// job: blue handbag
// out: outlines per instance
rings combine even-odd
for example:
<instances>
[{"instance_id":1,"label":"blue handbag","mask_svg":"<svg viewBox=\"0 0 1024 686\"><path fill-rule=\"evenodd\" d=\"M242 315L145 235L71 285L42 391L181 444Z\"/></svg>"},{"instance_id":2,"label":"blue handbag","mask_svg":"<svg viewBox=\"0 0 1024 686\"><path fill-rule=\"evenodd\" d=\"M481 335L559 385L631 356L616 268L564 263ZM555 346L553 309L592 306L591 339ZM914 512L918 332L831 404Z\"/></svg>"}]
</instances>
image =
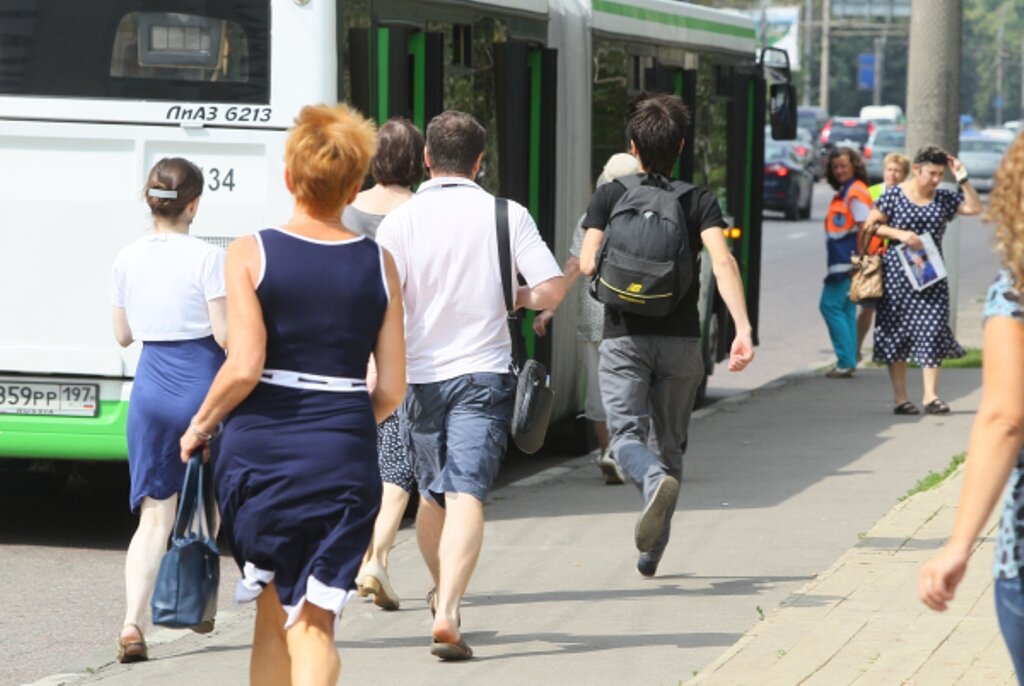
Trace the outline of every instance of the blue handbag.
<instances>
[{"instance_id":1,"label":"blue handbag","mask_svg":"<svg viewBox=\"0 0 1024 686\"><path fill-rule=\"evenodd\" d=\"M189 628L213 619L217 608L220 554L210 532L210 522L214 513L214 501L209 470L197 452L188 461L169 550L163 556L151 601L153 624L175 628Z\"/></svg>"}]
</instances>

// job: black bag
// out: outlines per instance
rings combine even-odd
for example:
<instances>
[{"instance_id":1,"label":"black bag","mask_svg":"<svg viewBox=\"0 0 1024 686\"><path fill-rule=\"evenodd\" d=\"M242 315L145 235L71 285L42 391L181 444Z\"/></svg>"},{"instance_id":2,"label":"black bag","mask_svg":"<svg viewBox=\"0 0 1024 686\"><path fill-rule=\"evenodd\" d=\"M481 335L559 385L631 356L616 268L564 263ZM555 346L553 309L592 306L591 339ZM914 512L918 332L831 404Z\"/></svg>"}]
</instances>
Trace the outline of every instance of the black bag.
<instances>
[{"instance_id":1,"label":"black bag","mask_svg":"<svg viewBox=\"0 0 1024 686\"><path fill-rule=\"evenodd\" d=\"M693 259L680 199L696 187L681 181L673 181L652 173L645 180L639 173L615 179L627 189L614 207L608 221L596 259L596 271L591 283L591 295L606 306L623 312L661 318L673 311L689 287L693 277Z\"/></svg>"},{"instance_id":2,"label":"black bag","mask_svg":"<svg viewBox=\"0 0 1024 686\"><path fill-rule=\"evenodd\" d=\"M548 373L543 364L533 359L526 359L520 335L516 330L517 319L514 312L511 263L511 252L508 219L508 200L497 197L495 206L499 261L508 323L513 349L513 371L517 377L517 384L511 428L511 435L518 448L525 453L532 454L538 451L543 444L550 420L553 397Z\"/></svg>"},{"instance_id":3,"label":"black bag","mask_svg":"<svg viewBox=\"0 0 1024 686\"><path fill-rule=\"evenodd\" d=\"M220 556L215 541L211 538L209 528L213 513L212 484L208 469L198 453L189 458L181 494L170 549L163 555L151 602L153 624L175 628L188 628L213 619L216 614Z\"/></svg>"}]
</instances>

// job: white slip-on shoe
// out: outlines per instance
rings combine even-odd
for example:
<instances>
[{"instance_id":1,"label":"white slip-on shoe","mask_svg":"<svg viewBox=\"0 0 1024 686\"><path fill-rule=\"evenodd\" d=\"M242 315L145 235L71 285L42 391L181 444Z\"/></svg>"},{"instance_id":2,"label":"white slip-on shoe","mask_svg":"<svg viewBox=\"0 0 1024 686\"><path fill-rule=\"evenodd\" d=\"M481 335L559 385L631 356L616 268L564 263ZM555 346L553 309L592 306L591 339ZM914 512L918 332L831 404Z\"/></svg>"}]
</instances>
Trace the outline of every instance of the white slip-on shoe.
<instances>
[{"instance_id":1,"label":"white slip-on shoe","mask_svg":"<svg viewBox=\"0 0 1024 686\"><path fill-rule=\"evenodd\" d=\"M376 563L371 561L363 568L362 586L366 591L368 595L373 595L374 603L385 610L399 610L399 599L390 583L386 570Z\"/></svg>"},{"instance_id":2,"label":"white slip-on shoe","mask_svg":"<svg viewBox=\"0 0 1024 686\"><path fill-rule=\"evenodd\" d=\"M598 458L597 463L605 478L606 485L620 485L625 483L625 476L611 452L606 450Z\"/></svg>"}]
</instances>

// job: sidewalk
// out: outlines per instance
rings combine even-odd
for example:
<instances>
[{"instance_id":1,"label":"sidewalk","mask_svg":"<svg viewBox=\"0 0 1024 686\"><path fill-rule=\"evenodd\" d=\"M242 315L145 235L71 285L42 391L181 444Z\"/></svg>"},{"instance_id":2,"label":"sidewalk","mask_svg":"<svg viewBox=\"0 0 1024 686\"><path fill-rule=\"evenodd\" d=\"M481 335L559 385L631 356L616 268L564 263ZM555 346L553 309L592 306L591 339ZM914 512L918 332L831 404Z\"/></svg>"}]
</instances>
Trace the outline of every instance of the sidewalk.
<instances>
[{"instance_id":1,"label":"sidewalk","mask_svg":"<svg viewBox=\"0 0 1024 686\"><path fill-rule=\"evenodd\" d=\"M918 568L942 545L951 530L963 475L963 467L934 490L914 495L896 507L832 567L785 602L687 685L696 686L756 684L763 685L916 684L934 686L947 684L986 685L1018 683L995 619L991 567L998 516L994 514L972 556L972 563L949 610L940 615L925 608L916 598Z\"/></svg>"},{"instance_id":2,"label":"sidewalk","mask_svg":"<svg viewBox=\"0 0 1024 686\"><path fill-rule=\"evenodd\" d=\"M979 396L979 370L945 371L940 390L955 412L942 417L893 417L885 369L865 369L849 380L825 380L818 372L792 376L698 412L692 427L680 508L675 515L672 540L656 579L641 579L636 573L631 531L640 505L633 487L605 487L588 457L567 459L495 491L488 503L484 550L462 613L466 636L477 656L467 664L443 664L428 656L430 620L422 596L429 584L411 529L403 529L391 554L392 580L402 600L402 610L388 614L357 598L347 607L337 636L343 664L342 684L440 684L633 686L695 684L984 684L1004 682L1013 675L996 628L990 582L991 540L981 545L953 608L943 616L929 612L916 599L916 568L948 535L960 477L896 505L898 498L930 471L940 471L963 449ZM151 662L124 666L112 662L112 647L37 684L171 685L199 681L211 686L246 682L252 627L252 608L219 614L215 631L206 637L169 629L150 632ZM977 318L960 329L965 345L976 345ZM911 393L920 393L920 373L910 374ZM234 579L235 568L225 557L221 575Z\"/></svg>"},{"instance_id":3,"label":"sidewalk","mask_svg":"<svg viewBox=\"0 0 1024 686\"><path fill-rule=\"evenodd\" d=\"M969 569L949 609L940 615L929 610L916 599L917 569L939 549L951 532L963 479L963 465L935 489L918 493L897 505L833 566L786 601L695 678L685 682L689 686L757 684L761 685L916 684L934 686L949 684L977 685L1016 684L1017 680L995 618L991 570L1000 511L997 507L973 552ZM974 298L959 308L957 337L965 347L981 347L982 298Z\"/></svg>"}]
</instances>

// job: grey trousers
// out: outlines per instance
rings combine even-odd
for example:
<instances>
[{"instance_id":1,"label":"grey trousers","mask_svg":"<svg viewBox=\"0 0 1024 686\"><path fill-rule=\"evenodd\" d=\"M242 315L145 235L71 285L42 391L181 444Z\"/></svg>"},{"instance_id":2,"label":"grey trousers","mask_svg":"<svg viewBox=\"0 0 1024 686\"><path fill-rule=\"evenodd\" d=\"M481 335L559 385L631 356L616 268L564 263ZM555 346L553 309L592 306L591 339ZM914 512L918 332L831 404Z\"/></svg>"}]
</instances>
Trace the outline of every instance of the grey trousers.
<instances>
[{"instance_id":1,"label":"grey trousers","mask_svg":"<svg viewBox=\"0 0 1024 686\"><path fill-rule=\"evenodd\" d=\"M646 504L663 477L670 476L681 479L683 457L692 407L704 373L699 339L662 336L637 336L606 339L600 345L600 383L610 437L610 448L622 469L638 487ZM672 510L669 510L663 536L648 555L657 561L667 545Z\"/></svg>"}]
</instances>

